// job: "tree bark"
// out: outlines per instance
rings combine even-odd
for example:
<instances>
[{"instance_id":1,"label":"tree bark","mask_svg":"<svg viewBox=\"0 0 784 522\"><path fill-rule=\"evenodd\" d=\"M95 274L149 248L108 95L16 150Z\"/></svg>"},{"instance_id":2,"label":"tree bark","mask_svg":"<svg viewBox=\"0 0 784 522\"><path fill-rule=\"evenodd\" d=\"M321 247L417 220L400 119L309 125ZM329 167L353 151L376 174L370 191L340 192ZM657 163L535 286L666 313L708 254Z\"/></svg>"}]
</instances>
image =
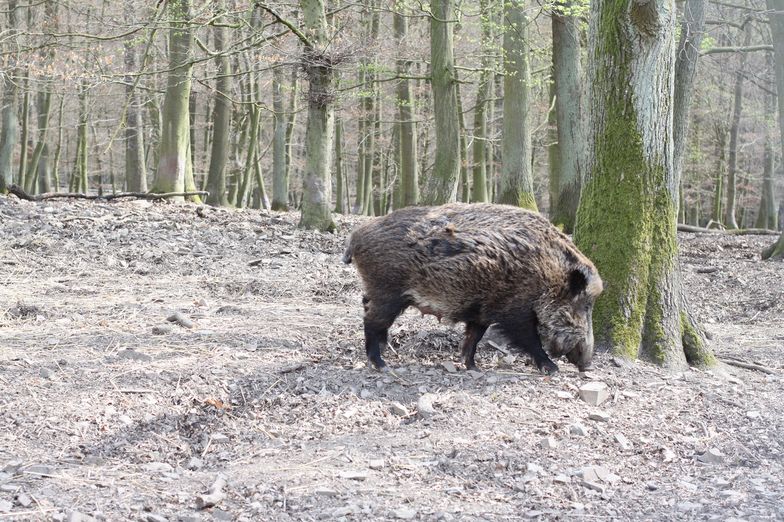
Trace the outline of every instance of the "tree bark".
<instances>
[{"instance_id":1,"label":"tree bark","mask_svg":"<svg viewBox=\"0 0 784 522\"><path fill-rule=\"evenodd\" d=\"M13 182L12 160L18 137L18 123L17 110L18 98L17 77L18 73L16 53L10 52L7 59L8 61L5 73L0 76L2 80L1 85L3 94L0 109L0 193L5 193L7 189ZM17 0L8 0L8 41L13 41L13 37L18 29L17 18Z\"/></svg>"},{"instance_id":2,"label":"tree bark","mask_svg":"<svg viewBox=\"0 0 784 522\"><path fill-rule=\"evenodd\" d=\"M557 124L557 138L559 159L555 202L551 202L551 213L550 220L557 225L563 225L564 231L569 233L573 231L582 180L583 146L584 140L582 126L582 75L580 65L580 52L579 15L575 13L578 3L574 0L561 0L554 5L552 15L553 47L553 75L555 87L555 113Z\"/></svg>"},{"instance_id":3,"label":"tree bark","mask_svg":"<svg viewBox=\"0 0 784 522\"><path fill-rule=\"evenodd\" d=\"M303 61L309 84L308 103L308 116L305 143L306 154L301 218L299 224L300 228L317 229L323 231L332 231L335 227L331 214L332 201L331 192L331 173L334 131L334 94L331 89L334 73L327 52L330 43L323 0L300 0L306 34L311 43L306 46Z\"/></svg>"},{"instance_id":4,"label":"tree bark","mask_svg":"<svg viewBox=\"0 0 784 522\"><path fill-rule=\"evenodd\" d=\"M136 48L132 39L128 39L124 44L126 76L126 97L128 106L127 110L125 132L125 173L128 190L134 192L147 192L147 176L145 155L142 110L142 105L138 90L135 86L131 73L136 72ZM130 20L133 12L132 5L129 1L125 8L126 19Z\"/></svg>"},{"instance_id":5,"label":"tree bark","mask_svg":"<svg viewBox=\"0 0 784 522\"><path fill-rule=\"evenodd\" d=\"M778 120L780 141L779 145L781 154L784 154L784 31L784 0L767 0L767 6L769 13L769 21L771 29L774 50L775 76L778 95ZM763 258L784 259L784 230L778 241L763 253ZM779 215L784 214L784 204L779 209Z\"/></svg>"},{"instance_id":6,"label":"tree bark","mask_svg":"<svg viewBox=\"0 0 784 522\"><path fill-rule=\"evenodd\" d=\"M503 39L504 59L504 84L501 188L496 201L537 211L537 206L533 191L533 182L531 168L532 149L531 142L531 131L529 123L529 96L530 74L528 55L527 26L528 22L522 0L507 0L504 4L504 35Z\"/></svg>"},{"instance_id":7,"label":"tree bark","mask_svg":"<svg viewBox=\"0 0 784 522\"><path fill-rule=\"evenodd\" d=\"M730 128L726 196L724 225L730 229L737 229L736 211L737 199L737 163L738 143L743 100L743 88L748 53L738 53L738 67L735 74L734 97ZM751 24L748 20L745 25L744 36L744 45L748 45L751 37Z\"/></svg>"},{"instance_id":8,"label":"tree bark","mask_svg":"<svg viewBox=\"0 0 784 522\"><path fill-rule=\"evenodd\" d=\"M419 198L419 188L417 150L417 135L416 124L414 120L414 100L411 90L410 79L401 79L397 81L396 92L398 111L398 117L399 155L400 159L399 168L401 199L402 206L417 205ZM396 11L394 15L394 27L398 48L398 57L396 63L397 75L403 77L411 75L410 61L405 58L404 53L408 34L407 19L401 12ZM403 9L401 0L396 0L396 9Z\"/></svg>"},{"instance_id":9,"label":"tree bark","mask_svg":"<svg viewBox=\"0 0 784 522\"><path fill-rule=\"evenodd\" d=\"M484 203L489 202L487 186L487 169L488 135L487 109L492 90L492 82L491 69L494 65L492 55L494 51L492 13L489 7L489 0L480 0L480 10L483 14L481 25L482 36L481 45L483 57L482 68L478 82L474 112L472 154L472 176L471 201Z\"/></svg>"},{"instance_id":10,"label":"tree bark","mask_svg":"<svg viewBox=\"0 0 784 522\"><path fill-rule=\"evenodd\" d=\"M30 193L34 193L38 188L38 176L41 172L49 174L49 168L39 169L39 162L41 161L46 145L51 109L51 103L52 95L48 81L44 80L43 91L37 93L37 120L38 134L37 143L32 156L28 165L25 177L25 190ZM50 184L50 180L43 180L44 185L48 188ZM48 160L48 157L43 160Z\"/></svg>"},{"instance_id":11,"label":"tree bark","mask_svg":"<svg viewBox=\"0 0 784 522\"><path fill-rule=\"evenodd\" d=\"M226 192L226 167L228 163L229 149L229 135L231 126L232 104L229 96L231 92L232 78L231 63L229 57L224 53L226 37L226 28L217 23L213 28L214 45L217 53L216 62L217 67L214 100L214 107L212 113L213 128L209 168L206 188L209 193L206 200L207 204L215 206L228 206L229 204Z\"/></svg>"},{"instance_id":12,"label":"tree bark","mask_svg":"<svg viewBox=\"0 0 784 522\"><path fill-rule=\"evenodd\" d=\"M284 96L285 70L280 67L274 67L272 85L273 95L274 127L273 134L273 187L272 210L288 211L289 169L289 163L287 159L287 131L289 118L284 107Z\"/></svg>"},{"instance_id":13,"label":"tree bark","mask_svg":"<svg viewBox=\"0 0 784 522\"><path fill-rule=\"evenodd\" d=\"M589 102L591 133L586 183L579 207L575 235L576 243L596 264L605 283L605 290L593 313L597 350L611 350L621 356L632 358L640 357L671 368L681 368L688 364L709 364L715 361L686 310L681 292L676 233L678 182L673 162L673 116L675 7L673 0L653 0L643 3L632 0L608 0L591 4L591 27L589 85Z\"/></svg>"},{"instance_id":14,"label":"tree bark","mask_svg":"<svg viewBox=\"0 0 784 522\"><path fill-rule=\"evenodd\" d=\"M191 0L171 0L168 6L171 26L169 38L169 70L162 112L162 133L159 148L159 161L152 192L183 192L186 188L186 171L190 170L190 127L189 100L191 88L191 78L192 62L191 58L192 30L189 20L190 16Z\"/></svg>"},{"instance_id":15,"label":"tree bark","mask_svg":"<svg viewBox=\"0 0 784 522\"><path fill-rule=\"evenodd\" d=\"M455 201L456 197L460 163L459 121L455 80L453 37L453 26L455 18L454 0L431 0L430 40L431 48L431 83L435 121L436 147L434 168L426 183L422 196L422 204L435 205Z\"/></svg>"}]
</instances>

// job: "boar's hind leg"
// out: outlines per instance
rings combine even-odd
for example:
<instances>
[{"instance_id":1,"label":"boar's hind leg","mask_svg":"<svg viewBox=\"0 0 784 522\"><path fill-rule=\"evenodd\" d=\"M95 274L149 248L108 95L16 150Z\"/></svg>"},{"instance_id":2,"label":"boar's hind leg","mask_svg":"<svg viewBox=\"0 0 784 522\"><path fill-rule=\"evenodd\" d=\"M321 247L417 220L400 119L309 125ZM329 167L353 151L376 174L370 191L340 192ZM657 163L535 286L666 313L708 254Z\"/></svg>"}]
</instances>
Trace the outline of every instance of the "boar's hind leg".
<instances>
[{"instance_id":1,"label":"boar's hind leg","mask_svg":"<svg viewBox=\"0 0 784 522\"><path fill-rule=\"evenodd\" d=\"M461 345L461 352L464 358L465 366L467 370L473 370L477 369L475 362L475 355L478 343L482 338L488 327L478 323L466 322L465 335Z\"/></svg>"},{"instance_id":2,"label":"boar's hind leg","mask_svg":"<svg viewBox=\"0 0 784 522\"><path fill-rule=\"evenodd\" d=\"M405 301L401 299L395 299L388 296L380 298L364 296L362 301L365 309L364 324L364 329L366 345L366 353L369 361L377 370L382 370L386 365L381 356L381 348L387 344L388 330L396 318L406 307Z\"/></svg>"}]
</instances>

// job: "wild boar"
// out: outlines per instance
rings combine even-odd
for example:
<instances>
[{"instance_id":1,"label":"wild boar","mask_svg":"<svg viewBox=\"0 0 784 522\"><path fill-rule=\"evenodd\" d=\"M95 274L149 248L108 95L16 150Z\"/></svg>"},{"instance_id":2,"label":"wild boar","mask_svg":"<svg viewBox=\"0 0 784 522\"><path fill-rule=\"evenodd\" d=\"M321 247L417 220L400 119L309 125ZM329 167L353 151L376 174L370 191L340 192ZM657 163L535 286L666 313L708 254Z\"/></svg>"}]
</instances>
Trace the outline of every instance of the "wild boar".
<instances>
[{"instance_id":1,"label":"wild boar","mask_svg":"<svg viewBox=\"0 0 784 522\"><path fill-rule=\"evenodd\" d=\"M386 367L380 351L387 343L388 328L405 309L412 306L427 314L465 324L465 337L460 345L466 368L474 370L477 344L491 324L496 324L513 345L531 356L541 372L549 374L559 369L550 358L564 355L581 370L590 366L593 353L592 308L603 287L601 279L593 263L577 249L570 239L537 213L506 205L457 203L436 207L412 207L401 209L358 226L349 237L343 259L345 263L354 263L364 283L364 328L367 358L377 370Z\"/></svg>"}]
</instances>

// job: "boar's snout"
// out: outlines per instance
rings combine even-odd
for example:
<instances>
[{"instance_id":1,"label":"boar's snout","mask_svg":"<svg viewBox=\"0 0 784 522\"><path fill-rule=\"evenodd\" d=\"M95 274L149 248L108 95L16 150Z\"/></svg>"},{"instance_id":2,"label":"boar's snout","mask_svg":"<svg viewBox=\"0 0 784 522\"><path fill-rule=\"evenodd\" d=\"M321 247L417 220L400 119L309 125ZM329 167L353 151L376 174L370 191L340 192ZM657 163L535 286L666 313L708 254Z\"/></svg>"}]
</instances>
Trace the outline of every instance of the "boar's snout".
<instances>
[{"instance_id":1,"label":"boar's snout","mask_svg":"<svg viewBox=\"0 0 784 522\"><path fill-rule=\"evenodd\" d=\"M592 368L592 362L594 347L594 342L592 328L589 321L589 326L588 331L584 339L576 343L575 347L566 354L567 360L577 366L579 371L585 371Z\"/></svg>"}]
</instances>

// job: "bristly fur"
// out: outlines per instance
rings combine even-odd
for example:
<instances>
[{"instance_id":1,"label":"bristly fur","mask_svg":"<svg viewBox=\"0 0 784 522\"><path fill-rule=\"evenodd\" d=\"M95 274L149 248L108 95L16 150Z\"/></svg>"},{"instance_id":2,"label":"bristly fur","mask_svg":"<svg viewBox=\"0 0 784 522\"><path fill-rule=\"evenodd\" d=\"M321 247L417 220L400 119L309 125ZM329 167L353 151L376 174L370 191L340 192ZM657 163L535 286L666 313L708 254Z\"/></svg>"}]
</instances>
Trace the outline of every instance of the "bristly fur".
<instances>
[{"instance_id":1,"label":"bristly fur","mask_svg":"<svg viewBox=\"0 0 784 522\"><path fill-rule=\"evenodd\" d=\"M602 282L594 265L574 245L571 240L537 213L506 205L456 203L437 207L414 207L402 209L359 226L349 238L343 258L344 263L354 263L364 283L366 304L365 326L368 355L377 367L383 366L374 343L386 338L386 330L408 305L454 322L466 322L470 341L463 344L467 365L472 366L475 344L490 324L497 323L514 344L531 354L543 371L554 371L557 367L542 354L541 343L555 356L564 355L581 367L591 362L592 344L591 312L594 300L602 292Z\"/></svg>"}]
</instances>

